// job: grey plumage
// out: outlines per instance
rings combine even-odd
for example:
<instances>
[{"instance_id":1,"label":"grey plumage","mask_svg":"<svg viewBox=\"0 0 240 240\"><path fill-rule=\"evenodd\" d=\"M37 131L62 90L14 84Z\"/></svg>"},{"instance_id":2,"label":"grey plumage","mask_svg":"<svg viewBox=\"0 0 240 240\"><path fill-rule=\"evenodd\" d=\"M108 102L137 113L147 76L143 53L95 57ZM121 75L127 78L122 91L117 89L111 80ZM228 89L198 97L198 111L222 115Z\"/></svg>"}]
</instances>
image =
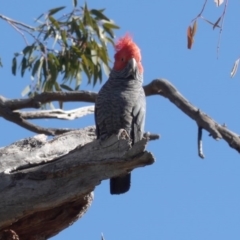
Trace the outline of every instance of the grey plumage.
<instances>
[{"instance_id":1,"label":"grey plumage","mask_svg":"<svg viewBox=\"0 0 240 240\"><path fill-rule=\"evenodd\" d=\"M109 79L103 86L99 92L95 106L95 117L97 138L103 140L109 137L113 134L117 134L120 129L125 129L131 138L133 144L142 139L144 130L146 105L145 94L142 86L143 78L142 74L138 70L135 59L131 59L126 68L122 71L111 71ZM129 190L130 186L130 173L126 174L126 175L110 179L110 190L111 194L120 194Z\"/></svg>"}]
</instances>

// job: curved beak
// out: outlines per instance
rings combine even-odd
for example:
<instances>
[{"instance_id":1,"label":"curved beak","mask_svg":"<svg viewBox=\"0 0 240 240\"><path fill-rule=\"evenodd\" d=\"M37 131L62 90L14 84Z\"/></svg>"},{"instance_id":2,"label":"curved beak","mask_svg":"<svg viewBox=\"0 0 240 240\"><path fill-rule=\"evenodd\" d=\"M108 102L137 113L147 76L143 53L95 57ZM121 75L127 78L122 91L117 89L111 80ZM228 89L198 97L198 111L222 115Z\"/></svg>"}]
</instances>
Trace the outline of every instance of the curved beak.
<instances>
[{"instance_id":1,"label":"curved beak","mask_svg":"<svg viewBox=\"0 0 240 240\"><path fill-rule=\"evenodd\" d=\"M137 68L137 63L135 59L136 58L131 58L128 63L129 65L129 75L131 75L136 76L137 70L138 66Z\"/></svg>"}]
</instances>

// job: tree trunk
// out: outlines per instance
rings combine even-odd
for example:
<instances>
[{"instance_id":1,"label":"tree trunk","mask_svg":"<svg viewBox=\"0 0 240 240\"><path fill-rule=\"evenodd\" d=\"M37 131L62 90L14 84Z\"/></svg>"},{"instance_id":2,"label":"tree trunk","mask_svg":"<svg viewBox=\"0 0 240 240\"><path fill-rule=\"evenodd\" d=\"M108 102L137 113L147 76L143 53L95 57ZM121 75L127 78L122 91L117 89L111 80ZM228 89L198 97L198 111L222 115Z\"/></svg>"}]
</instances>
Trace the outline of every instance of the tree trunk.
<instances>
[{"instance_id":1,"label":"tree trunk","mask_svg":"<svg viewBox=\"0 0 240 240\"><path fill-rule=\"evenodd\" d=\"M55 235L62 230L70 225L84 214L90 206L93 199L93 191L96 185L100 184L102 180L118 176L139 167L154 163L154 159L151 153L144 151L148 139L144 139L131 147L131 143L129 138L125 131L121 130L118 135L114 135L103 142L95 139L95 127L88 127L81 130L69 132L58 136L51 140L47 141L45 135L39 135L35 137L21 140L7 147L0 149L0 197L1 201L0 210L0 239L9 239L5 237L10 235L10 239L17 239L32 240L46 239Z\"/></svg>"}]
</instances>

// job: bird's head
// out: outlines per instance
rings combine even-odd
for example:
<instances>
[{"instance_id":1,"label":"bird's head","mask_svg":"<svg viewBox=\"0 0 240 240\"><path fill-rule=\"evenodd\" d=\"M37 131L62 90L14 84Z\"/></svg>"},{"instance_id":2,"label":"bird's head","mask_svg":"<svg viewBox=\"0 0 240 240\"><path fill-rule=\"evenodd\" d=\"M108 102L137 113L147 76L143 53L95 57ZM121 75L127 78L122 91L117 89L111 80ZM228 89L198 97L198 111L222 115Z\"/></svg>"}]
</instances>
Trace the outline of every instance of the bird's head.
<instances>
[{"instance_id":1,"label":"bird's head","mask_svg":"<svg viewBox=\"0 0 240 240\"><path fill-rule=\"evenodd\" d=\"M119 75L124 77L128 77L131 75L135 76L137 74L142 74L143 72L143 68L141 62L141 55L139 47L134 43L132 39L129 35L125 35L125 36L121 38L116 42L115 46L115 50L116 52L114 56L115 60L113 68L113 71Z\"/></svg>"}]
</instances>

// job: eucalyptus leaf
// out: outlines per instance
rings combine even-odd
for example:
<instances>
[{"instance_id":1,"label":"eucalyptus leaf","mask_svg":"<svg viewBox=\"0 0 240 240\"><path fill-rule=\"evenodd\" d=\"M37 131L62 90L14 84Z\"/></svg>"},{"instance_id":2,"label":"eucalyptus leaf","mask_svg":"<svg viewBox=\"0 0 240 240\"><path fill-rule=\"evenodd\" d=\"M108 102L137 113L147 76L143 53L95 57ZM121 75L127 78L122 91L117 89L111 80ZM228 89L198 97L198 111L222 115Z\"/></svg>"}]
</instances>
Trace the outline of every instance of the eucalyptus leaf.
<instances>
[{"instance_id":1,"label":"eucalyptus leaf","mask_svg":"<svg viewBox=\"0 0 240 240\"><path fill-rule=\"evenodd\" d=\"M49 15L52 15L62 10L63 9L67 7L63 6L62 7L54 8L49 10Z\"/></svg>"},{"instance_id":2,"label":"eucalyptus leaf","mask_svg":"<svg viewBox=\"0 0 240 240\"><path fill-rule=\"evenodd\" d=\"M93 9L89 12L94 15L99 19L109 21L111 20L105 16L101 11L94 9Z\"/></svg>"},{"instance_id":3,"label":"eucalyptus leaf","mask_svg":"<svg viewBox=\"0 0 240 240\"><path fill-rule=\"evenodd\" d=\"M89 83L95 85L98 81L102 81L103 71L108 77L110 68L109 69L110 58L108 52L108 44L114 46L114 39L115 29L119 28L115 23L106 16L103 9L89 9L86 3L81 7L77 7L78 1L73 0L73 8L70 12L54 16L66 7L61 7L50 9L47 13L41 14L36 21L38 26L34 27L31 33L34 41L17 53L12 60L12 72L15 76L17 71L17 56L23 55L20 64L20 68L21 76L24 76L25 70L30 70L32 80L36 79L34 89L26 95L32 96L35 94L47 91L54 91L65 90L72 91L71 85L75 89L79 89L85 74ZM59 75L63 80L63 86L59 82ZM41 18L42 22L37 20Z\"/></svg>"},{"instance_id":4,"label":"eucalyptus leaf","mask_svg":"<svg viewBox=\"0 0 240 240\"><path fill-rule=\"evenodd\" d=\"M27 95L31 90L29 85L28 85L22 90L21 94L23 97Z\"/></svg>"},{"instance_id":5,"label":"eucalyptus leaf","mask_svg":"<svg viewBox=\"0 0 240 240\"><path fill-rule=\"evenodd\" d=\"M12 60L12 74L15 75L16 75L17 64L17 60L15 56Z\"/></svg>"},{"instance_id":6,"label":"eucalyptus leaf","mask_svg":"<svg viewBox=\"0 0 240 240\"><path fill-rule=\"evenodd\" d=\"M32 71L32 74L30 74L34 77L40 65L40 59L38 59L34 64Z\"/></svg>"},{"instance_id":7,"label":"eucalyptus leaf","mask_svg":"<svg viewBox=\"0 0 240 240\"><path fill-rule=\"evenodd\" d=\"M24 56L22 59L21 66L21 75L23 78L26 69L27 67L27 60Z\"/></svg>"},{"instance_id":8,"label":"eucalyptus leaf","mask_svg":"<svg viewBox=\"0 0 240 240\"><path fill-rule=\"evenodd\" d=\"M120 27L111 22L105 22L103 25L104 27L112 29L119 29Z\"/></svg>"},{"instance_id":9,"label":"eucalyptus leaf","mask_svg":"<svg viewBox=\"0 0 240 240\"><path fill-rule=\"evenodd\" d=\"M76 7L77 7L77 0L73 0L73 6Z\"/></svg>"},{"instance_id":10,"label":"eucalyptus leaf","mask_svg":"<svg viewBox=\"0 0 240 240\"><path fill-rule=\"evenodd\" d=\"M60 86L61 88L69 91L73 91L73 89L67 85L63 84L60 84Z\"/></svg>"},{"instance_id":11,"label":"eucalyptus leaf","mask_svg":"<svg viewBox=\"0 0 240 240\"><path fill-rule=\"evenodd\" d=\"M108 78L110 73L110 68L104 63L102 63L102 65L104 72L105 73Z\"/></svg>"}]
</instances>

